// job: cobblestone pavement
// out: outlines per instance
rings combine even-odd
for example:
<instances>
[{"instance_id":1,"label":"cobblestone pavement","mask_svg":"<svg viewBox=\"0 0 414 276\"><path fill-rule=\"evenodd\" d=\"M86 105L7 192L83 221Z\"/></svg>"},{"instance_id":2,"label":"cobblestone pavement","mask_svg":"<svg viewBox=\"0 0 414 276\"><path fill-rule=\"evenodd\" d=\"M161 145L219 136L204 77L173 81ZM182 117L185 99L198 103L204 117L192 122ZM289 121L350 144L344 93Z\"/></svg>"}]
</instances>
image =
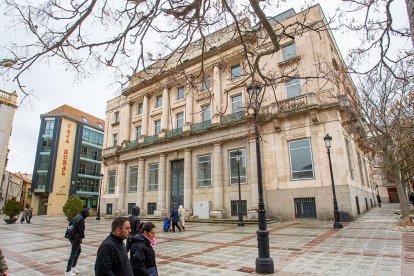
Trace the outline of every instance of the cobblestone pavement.
<instances>
[{"instance_id":1,"label":"cobblestone pavement","mask_svg":"<svg viewBox=\"0 0 414 276\"><path fill-rule=\"evenodd\" d=\"M334 230L331 222L311 221L297 221L269 224L271 256L275 264L275 275L414 275L414 233L392 231L398 217L393 213L399 210L397 204L387 204L382 208L373 208L353 223L346 223L344 229ZM255 224L242 227L225 224L187 223L185 232L163 233L161 222L156 222L158 230L156 237L158 243L155 249L160 276L167 275L241 275L254 274L255 260L258 254ZM0 221L0 245L6 257L10 275L63 275L70 250L69 242L63 237L67 223L64 217L33 216L33 223L7 225L4 221ZM94 217L86 219L86 238L83 243L81 256L77 265L81 271L80 276L93 274L93 270L97 248L109 232L111 220L96 221Z\"/></svg>"}]
</instances>

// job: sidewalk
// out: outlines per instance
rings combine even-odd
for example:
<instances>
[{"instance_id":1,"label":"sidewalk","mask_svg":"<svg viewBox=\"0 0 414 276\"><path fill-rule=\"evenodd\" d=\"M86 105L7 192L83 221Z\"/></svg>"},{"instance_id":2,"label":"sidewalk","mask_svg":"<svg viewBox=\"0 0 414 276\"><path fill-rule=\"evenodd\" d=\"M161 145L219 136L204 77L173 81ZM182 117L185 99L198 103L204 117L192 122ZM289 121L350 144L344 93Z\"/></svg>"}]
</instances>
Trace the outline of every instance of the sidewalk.
<instances>
[{"instance_id":1,"label":"sidewalk","mask_svg":"<svg viewBox=\"0 0 414 276\"><path fill-rule=\"evenodd\" d=\"M317 221L276 223L268 225L270 233L270 248L276 271L274 275L414 275L414 232L398 232L392 230L397 221L398 204L387 204L380 208L374 208L354 222L345 224L345 228L339 231L332 229L332 222L323 222ZM169 275L241 275L254 274L255 260L258 254L256 232L257 228L254 224L245 226L198 223L187 223L186 232L176 233L163 233L161 222L156 222L158 230L156 237L158 243L155 248L160 276ZM33 223L8 225L1 219L0 226L0 244L9 267L9 275L63 275L70 250L69 242L63 237L67 223L64 217L33 216ZM82 248L82 253L77 266L81 271L80 275L94 275L93 270L97 249L110 230L110 220L96 221L94 217L86 220L87 233Z\"/></svg>"}]
</instances>

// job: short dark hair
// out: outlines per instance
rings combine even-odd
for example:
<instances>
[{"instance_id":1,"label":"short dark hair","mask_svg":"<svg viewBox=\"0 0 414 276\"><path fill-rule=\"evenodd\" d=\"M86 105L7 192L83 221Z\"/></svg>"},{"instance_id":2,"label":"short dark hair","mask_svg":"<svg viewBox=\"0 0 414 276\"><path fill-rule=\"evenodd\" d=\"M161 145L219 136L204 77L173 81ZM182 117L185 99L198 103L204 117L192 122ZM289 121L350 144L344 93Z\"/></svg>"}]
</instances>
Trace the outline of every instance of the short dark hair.
<instances>
[{"instance_id":1,"label":"short dark hair","mask_svg":"<svg viewBox=\"0 0 414 276\"><path fill-rule=\"evenodd\" d=\"M141 223L139 227L140 230L143 234L144 230L146 232L150 232L154 227L155 229L155 225L151 222L147 222L145 223Z\"/></svg>"},{"instance_id":2,"label":"short dark hair","mask_svg":"<svg viewBox=\"0 0 414 276\"><path fill-rule=\"evenodd\" d=\"M112 232L116 232L114 231L118 228L122 228L122 227L127 220L128 222L128 218L124 217L115 217L112 223Z\"/></svg>"}]
</instances>

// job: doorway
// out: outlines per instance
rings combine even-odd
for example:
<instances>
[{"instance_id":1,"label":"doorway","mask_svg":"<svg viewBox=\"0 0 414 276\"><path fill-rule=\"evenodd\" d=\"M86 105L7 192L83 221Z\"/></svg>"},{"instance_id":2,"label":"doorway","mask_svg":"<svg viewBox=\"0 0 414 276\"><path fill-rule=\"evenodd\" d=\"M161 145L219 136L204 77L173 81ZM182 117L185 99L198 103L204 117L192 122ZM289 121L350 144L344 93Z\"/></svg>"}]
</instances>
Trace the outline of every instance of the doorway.
<instances>
[{"instance_id":1,"label":"doorway","mask_svg":"<svg viewBox=\"0 0 414 276\"><path fill-rule=\"evenodd\" d=\"M390 203L399 203L399 199L397 189L395 188L388 188L388 191Z\"/></svg>"},{"instance_id":2,"label":"doorway","mask_svg":"<svg viewBox=\"0 0 414 276\"><path fill-rule=\"evenodd\" d=\"M38 215L45 215L47 214L48 200L48 196L47 194L45 195L40 195L39 202L38 211Z\"/></svg>"},{"instance_id":3,"label":"doorway","mask_svg":"<svg viewBox=\"0 0 414 276\"><path fill-rule=\"evenodd\" d=\"M184 193L184 160L178 160L176 161L172 161L171 164L171 188L170 207L175 207L173 208L178 209L179 205L184 205L183 199Z\"/></svg>"}]
</instances>

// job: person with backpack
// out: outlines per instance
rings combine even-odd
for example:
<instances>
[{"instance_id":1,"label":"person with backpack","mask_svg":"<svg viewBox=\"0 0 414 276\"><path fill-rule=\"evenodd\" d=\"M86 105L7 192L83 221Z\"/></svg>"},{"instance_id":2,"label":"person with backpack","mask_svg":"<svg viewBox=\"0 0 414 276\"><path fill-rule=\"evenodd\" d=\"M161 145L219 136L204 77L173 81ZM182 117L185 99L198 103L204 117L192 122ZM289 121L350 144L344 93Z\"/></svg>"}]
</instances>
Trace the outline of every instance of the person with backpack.
<instances>
[{"instance_id":1,"label":"person with backpack","mask_svg":"<svg viewBox=\"0 0 414 276\"><path fill-rule=\"evenodd\" d=\"M140 215L140 208L136 205L132 207L131 214L128 218L128 221L129 219L131 229L130 236L131 237L139 233L139 229L141 222L139 215ZM128 253L129 252L131 245L130 239L128 238L126 243L126 247Z\"/></svg>"},{"instance_id":2,"label":"person with backpack","mask_svg":"<svg viewBox=\"0 0 414 276\"><path fill-rule=\"evenodd\" d=\"M65 276L73 276L79 273L79 271L76 267L77 262L79 257L81 253L81 245L82 241L85 237L85 220L89 215L89 208L84 208L79 214L75 216L69 224L65 237L68 238L71 244L71 251L70 256L68 260Z\"/></svg>"}]
</instances>

